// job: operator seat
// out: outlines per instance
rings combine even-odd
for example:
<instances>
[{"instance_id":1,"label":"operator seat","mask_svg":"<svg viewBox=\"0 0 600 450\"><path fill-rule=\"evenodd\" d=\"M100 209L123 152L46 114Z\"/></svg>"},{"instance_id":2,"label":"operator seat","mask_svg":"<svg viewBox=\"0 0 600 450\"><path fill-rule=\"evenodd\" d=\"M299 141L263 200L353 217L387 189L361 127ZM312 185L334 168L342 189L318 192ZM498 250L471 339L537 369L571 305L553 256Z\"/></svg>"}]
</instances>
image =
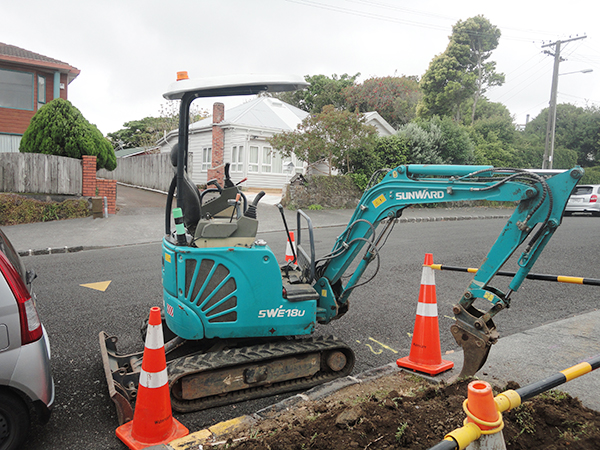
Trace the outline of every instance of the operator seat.
<instances>
[{"instance_id":1,"label":"operator seat","mask_svg":"<svg viewBox=\"0 0 600 450\"><path fill-rule=\"evenodd\" d=\"M200 219L202 210L200 194L198 189L189 177L186 170L184 170L183 184L177 187L177 196L182 199L182 208L184 224L189 233L193 236L197 225ZM176 172L177 166L177 155L179 151L179 144L176 142L171 151L171 162Z\"/></svg>"}]
</instances>

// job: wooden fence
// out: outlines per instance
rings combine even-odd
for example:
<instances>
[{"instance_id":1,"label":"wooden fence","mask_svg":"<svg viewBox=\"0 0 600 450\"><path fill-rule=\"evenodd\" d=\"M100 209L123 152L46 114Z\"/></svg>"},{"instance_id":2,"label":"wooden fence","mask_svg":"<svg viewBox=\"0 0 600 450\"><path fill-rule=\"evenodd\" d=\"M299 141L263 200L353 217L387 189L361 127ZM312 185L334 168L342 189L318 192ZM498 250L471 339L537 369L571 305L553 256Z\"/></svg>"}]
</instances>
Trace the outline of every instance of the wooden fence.
<instances>
[{"instance_id":1,"label":"wooden fence","mask_svg":"<svg viewBox=\"0 0 600 450\"><path fill-rule=\"evenodd\" d=\"M82 161L78 159L50 155L31 153L0 153L0 192L81 195L82 189Z\"/></svg>"},{"instance_id":2,"label":"wooden fence","mask_svg":"<svg viewBox=\"0 0 600 450\"><path fill-rule=\"evenodd\" d=\"M0 153L0 192L81 195L83 187L82 180L82 160L51 155L28 153ZM167 192L175 172L171 163L169 153L156 154L117 159L117 168L113 171L108 171L104 169L97 171L97 177L142 187L163 191ZM193 155L189 154L188 167L190 178L193 165Z\"/></svg>"},{"instance_id":3,"label":"wooden fence","mask_svg":"<svg viewBox=\"0 0 600 450\"><path fill-rule=\"evenodd\" d=\"M170 152L150 155L136 156L125 158L117 158L117 168L111 172L102 169L97 172L98 178L114 179L120 182L133 185L167 192L175 172L170 159ZM191 178L192 175L191 171L193 166L193 155L190 153L188 157L188 173Z\"/></svg>"}]
</instances>

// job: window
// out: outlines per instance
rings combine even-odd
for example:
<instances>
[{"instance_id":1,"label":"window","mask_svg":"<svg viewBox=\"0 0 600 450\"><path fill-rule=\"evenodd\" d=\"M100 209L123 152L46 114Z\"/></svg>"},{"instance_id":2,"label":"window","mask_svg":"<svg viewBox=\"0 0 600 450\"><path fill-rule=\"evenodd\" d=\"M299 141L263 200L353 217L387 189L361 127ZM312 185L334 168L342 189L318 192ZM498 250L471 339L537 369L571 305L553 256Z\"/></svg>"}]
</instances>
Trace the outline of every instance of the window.
<instances>
[{"instance_id":1,"label":"window","mask_svg":"<svg viewBox=\"0 0 600 450\"><path fill-rule=\"evenodd\" d=\"M231 171L234 172L243 172L243 160L244 156L243 154L244 146L233 146L232 150L232 154Z\"/></svg>"},{"instance_id":2,"label":"window","mask_svg":"<svg viewBox=\"0 0 600 450\"><path fill-rule=\"evenodd\" d=\"M34 78L32 73L20 72L0 69L0 107L16 109L33 110L33 87Z\"/></svg>"},{"instance_id":3,"label":"window","mask_svg":"<svg viewBox=\"0 0 600 450\"><path fill-rule=\"evenodd\" d=\"M273 153L272 148L268 147L263 147L263 156L261 168L261 172L266 173L268 173L272 171L272 161Z\"/></svg>"},{"instance_id":4,"label":"window","mask_svg":"<svg viewBox=\"0 0 600 450\"><path fill-rule=\"evenodd\" d=\"M212 148L210 147L206 147L202 149L202 166L201 170L204 171L208 171L212 166Z\"/></svg>"},{"instance_id":5,"label":"window","mask_svg":"<svg viewBox=\"0 0 600 450\"><path fill-rule=\"evenodd\" d=\"M249 150L248 172L258 172L258 162L259 148L256 146L251 146L250 145Z\"/></svg>"},{"instance_id":6,"label":"window","mask_svg":"<svg viewBox=\"0 0 600 450\"><path fill-rule=\"evenodd\" d=\"M40 109L46 102L46 78L38 75L38 109Z\"/></svg>"}]
</instances>

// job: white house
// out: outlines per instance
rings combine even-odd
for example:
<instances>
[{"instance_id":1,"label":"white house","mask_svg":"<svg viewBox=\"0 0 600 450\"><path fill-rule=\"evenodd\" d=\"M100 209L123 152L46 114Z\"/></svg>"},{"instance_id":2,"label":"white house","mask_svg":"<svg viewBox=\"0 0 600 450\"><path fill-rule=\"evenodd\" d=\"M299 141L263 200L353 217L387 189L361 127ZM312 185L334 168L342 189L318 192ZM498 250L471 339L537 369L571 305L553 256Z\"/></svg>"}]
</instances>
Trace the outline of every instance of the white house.
<instances>
[{"instance_id":1,"label":"white house","mask_svg":"<svg viewBox=\"0 0 600 450\"><path fill-rule=\"evenodd\" d=\"M295 130L308 113L272 97L258 97L253 100L225 111L222 103L215 103L212 116L194 123L190 125L189 144L189 152L193 153L192 181L196 184L204 184L216 175L209 172L213 164L223 164L229 162L232 181L236 183L247 177L244 187L267 189L281 189L295 173L304 173L305 164L294 156L284 157L270 146L266 139L278 133ZM377 112L365 113L368 124L375 125L381 136L394 135L395 131ZM178 139L178 130L173 130L158 142L161 152L169 152Z\"/></svg>"}]
</instances>

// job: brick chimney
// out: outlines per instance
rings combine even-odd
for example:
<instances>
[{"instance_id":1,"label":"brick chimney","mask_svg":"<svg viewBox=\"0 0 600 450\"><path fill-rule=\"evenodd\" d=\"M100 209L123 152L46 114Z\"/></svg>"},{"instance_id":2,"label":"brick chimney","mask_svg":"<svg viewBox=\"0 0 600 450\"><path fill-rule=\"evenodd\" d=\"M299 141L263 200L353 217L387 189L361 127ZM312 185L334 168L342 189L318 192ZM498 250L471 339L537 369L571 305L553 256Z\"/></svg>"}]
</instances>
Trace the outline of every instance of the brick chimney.
<instances>
[{"instance_id":1,"label":"brick chimney","mask_svg":"<svg viewBox=\"0 0 600 450\"><path fill-rule=\"evenodd\" d=\"M224 103L214 103L213 108L212 142L212 166L208 171L208 175L207 180L216 179L222 187L224 183L224 131L218 124L224 120Z\"/></svg>"}]
</instances>

